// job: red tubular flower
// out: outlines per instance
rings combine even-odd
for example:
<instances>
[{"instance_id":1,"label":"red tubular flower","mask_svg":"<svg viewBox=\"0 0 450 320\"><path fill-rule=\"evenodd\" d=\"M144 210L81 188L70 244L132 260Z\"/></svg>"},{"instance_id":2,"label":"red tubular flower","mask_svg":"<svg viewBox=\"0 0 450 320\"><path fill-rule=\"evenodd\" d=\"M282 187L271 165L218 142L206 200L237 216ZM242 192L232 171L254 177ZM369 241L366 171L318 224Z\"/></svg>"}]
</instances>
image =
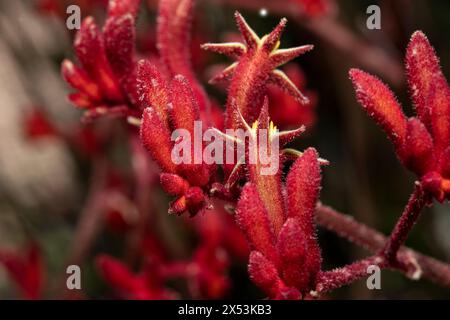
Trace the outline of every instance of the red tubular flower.
<instances>
[{"instance_id":1,"label":"red tubular flower","mask_svg":"<svg viewBox=\"0 0 450 320\"><path fill-rule=\"evenodd\" d=\"M238 181L245 177L249 179L257 190L257 193L267 212L269 220L277 236L281 229L286 218L285 211L283 205L283 196L281 192L281 180L282 164L285 159L290 158L296 159L302 153L289 149L281 149L287 144L304 132L304 126L294 130L279 132L276 126L270 121L268 111L268 99L266 98L257 121L250 127L243 117L238 108L235 107L235 120L238 125L246 129L250 134L248 143L242 140L238 137L229 136L217 131L225 139L232 143L239 148L245 147L246 154L239 160L232 171L224 188L231 191ZM261 149L261 143L263 139L267 139L267 152L271 154L271 165L261 161L260 153L265 151ZM274 139L278 139L279 149L272 151ZM260 174L264 171L271 168L276 170L267 174ZM278 160L278 166L274 168L274 160ZM262 132L267 132L266 136L262 135ZM219 189L216 183L214 188ZM272 154L272 152L277 152L277 154ZM246 170L242 170L245 166Z\"/></svg>"},{"instance_id":2,"label":"red tubular flower","mask_svg":"<svg viewBox=\"0 0 450 320\"><path fill-rule=\"evenodd\" d=\"M177 76L168 84L157 68L147 61L140 61L138 69L138 90L142 107L145 108L141 125L141 140L154 159L160 166L164 172L161 176L161 183L166 192L178 197L171 205L169 211L178 214L188 211L193 215L203 208L206 199L202 188L206 187L209 182L213 167L202 164L174 164L172 157L172 151L174 144L171 140L171 129L183 129L188 131L191 137L195 137L194 132L194 122L200 120L199 108L193 92L187 80L181 75ZM192 147L191 158L194 159L194 151Z\"/></svg>"},{"instance_id":3,"label":"red tubular flower","mask_svg":"<svg viewBox=\"0 0 450 320\"><path fill-rule=\"evenodd\" d=\"M354 84L358 99L371 117L380 124L394 144L398 157L405 166L419 176L424 187L429 192L440 202L450 198L450 89L440 67L438 59L433 48L426 37L422 32L416 31L412 37L406 55L406 65L409 85L417 114L416 118L407 119L390 89L377 78L357 69L350 70L350 77Z\"/></svg>"},{"instance_id":4,"label":"red tubular flower","mask_svg":"<svg viewBox=\"0 0 450 320\"><path fill-rule=\"evenodd\" d=\"M217 44L208 43L201 46L206 50L220 53L238 60L210 81L212 83L227 80L231 80L228 92L228 98L226 108L226 116L225 129L237 129L242 128L240 121L235 115L237 106L244 119L249 123L253 123L259 115L264 98L267 92L267 85L271 84L279 87L302 105L308 104L309 100L300 91L287 76L286 74L277 68L313 48L311 45L307 45L289 49L279 49L281 35L287 23L287 19L282 19L278 25L271 33L260 38L256 34L247 23L240 13L236 11L235 16L238 27L242 35L244 43L237 42ZM225 164L224 169L227 177L231 174L232 166Z\"/></svg>"},{"instance_id":5,"label":"red tubular flower","mask_svg":"<svg viewBox=\"0 0 450 320\"><path fill-rule=\"evenodd\" d=\"M65 79L77 92L69 95L70 101L78 107L89 110L85 113L85 118L94 118L105 114L120 115L139 114L136 106L137 98L134 71L134 45L135 35L134 27L137 11L140 1L136 0L118 1L110 0L108 10L108 16L102 33L92 17L86 18L76 36L74 44L75 51L81 67L76 66L70 60L64 60L62 64L62 74Z\"/></svg>"},{"instance_id":6,"label":"red tubular flower","mask_svg":"<svg viewBox=\"0 0 450 320\"><path fill-rule=\"evenodd\" d=\"M234 104L238 106L245 120L251 123L257 118L264 97L266 93L266 87L269 82L280 87L302 104L308 104L308 100L284 73L276 68L282 65L313 48L313 46L309 45L288 49L279 49L280 39L282 33L287 23L287 19L282 19L277 27L269 34L260 39L238 12L235 15L237 23L245 44L241 43L207 44L202 45L204 49L227 55L238 60L220 74L210 81L214 82L231 79L227 105L227 119L226 128L239 128L238 124L233 120Z\"/></svg>"},{"instance_id":7,"label":"red tubular flower","mask_svg":"<svg viewBox=\"0 0 450 320\"><path fill-rule=\"evenodd\" d=\"M41 298L43 283L43 275L44 271L41 253L37 245L33 243L27 246L24 256L12 252L0 250L0 262L5 268L11 278L20 290L24 298L29 299L37 299Z\"/></svg>"},{"instance_id":8,"label":"red tubular flower","mask_svg":"<svg viewBox=\"0 0 450 320\"><path fill-rule=\"evenodd\" d=\"M254 183L250 182L244 188L238 203L236 217L238 223L246 235L250 243L252 251L249 264L249 272L253 281L264 290L269 297L280 299L299 299L315 287L317 273L321 270L321 256L315 233L314 213L320 187L320 169L317 154L314 149L308 149L301 157L296 160L287 177L285 189L280 185L278 192L281 198L280 205L283 209L283 219L281 229L277 231L269 216L269 208L265 205L260 196L260 192Z\"/></svg>"}]
</instances>

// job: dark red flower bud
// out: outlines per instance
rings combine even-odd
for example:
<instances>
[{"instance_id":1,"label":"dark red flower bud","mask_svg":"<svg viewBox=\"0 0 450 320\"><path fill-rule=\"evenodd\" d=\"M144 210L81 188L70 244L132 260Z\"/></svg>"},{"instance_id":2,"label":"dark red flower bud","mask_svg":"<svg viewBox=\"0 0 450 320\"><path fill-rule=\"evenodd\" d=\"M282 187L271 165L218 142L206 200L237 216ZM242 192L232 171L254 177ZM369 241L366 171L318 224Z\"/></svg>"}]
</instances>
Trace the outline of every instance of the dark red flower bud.
<instances>
[{"instance_id":1,"label":"dark red flower bud","mask_svg":"<svg viewBox=\"0 0 450 320\"><path fill-rule=\"evenodd\" d=\"M186 204L187 208L191 215L192 216L199 212L204 206L205 202L205 196L202 190L198 187L191 187L186 191L185 195L186 199Z\"/></svg>"},{"instance_id":2,"label":"dark red flower bud","mask_svg":"<svg viewBox=\"0 0 450 320\"><path fill-rule=\"evenodd\" d=\"M105 50L103 35L101 33L92 17L88 17L83 21L82 25L75 38L74 45L77 56L86 72L99 84L105 97L110 101L122 101L123 99L119 84L115 77L107 58Z\"/></svg>"},{"instance_id":3,"label":"dark red flower bud","mask_svg":"<svg viewBox=\"0 0 450 320\"><path fill-rule=\"evenodd\" d=\"M408 122L407 134L403 148L399 153L402 160L406 167L420 175L424 174L430 170L433 163L433 140L423 123L418 118L411 118Z\"/></svg>"},{"instance_id":4,"label":"dark red flower bud","mask_svg":"<svg viewBox=\"0 0 450 320\"><path fill-rule=\"evenodd\" d=\"M162 173L160 175L160 182L162 187L164 191L171 195L175 196L184 194L188 189L189 188L189 184L186 180L176 174Z\"/></svg>"},{"instance_id":5,"label":"dark red flower bud","mask_svg":"<svg viewBox=\"0 0 450 320\"><path fill-rule=\"evenodd\" d=\"M401 147L406 136L407 124L407 120L398 102L390 89L381 81L378 78L356 69L352 69L350 72L350 77L354 86L358 100L365 109L369 116L373 118L384 129L386 133L393 142L397 149Z\"/></svg>"}]
</instances>

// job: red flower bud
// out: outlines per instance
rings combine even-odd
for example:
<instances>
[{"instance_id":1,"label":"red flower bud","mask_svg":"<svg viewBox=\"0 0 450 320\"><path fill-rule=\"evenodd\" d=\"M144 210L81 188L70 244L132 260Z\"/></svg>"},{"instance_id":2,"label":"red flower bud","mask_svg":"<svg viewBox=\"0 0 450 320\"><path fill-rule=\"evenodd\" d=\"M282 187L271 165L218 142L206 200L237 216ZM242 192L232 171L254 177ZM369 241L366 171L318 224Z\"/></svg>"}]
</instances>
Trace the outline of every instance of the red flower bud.
<instances>
[{"instance_id":1,"label":"red flower bud","mask_svg":"<svg viewBox=\"0 0 450 320\"><path fill-rule=\"evenodd\" d=\"M138 62L137 81L138 91L141 108L144 109L148 107L153 107L156 111L162 122L169 128L168 112L169 96L170 95L167 82L163 76L153 64L146 60L142 60Z\"/></svg>"},{"instance_id":2,"label":"red flower bud","mask_svg":"<svg viewBox=\"0 0 450 320\"><path fill-rule=\"evenodd\" d=\"M102 90L102 92L109 101L122 101L123 99L119 84L112 71L106 55L103 37L94 20L92 17L87 17L83 22L81 28L78 32L75 39L74 45L77 56L86 72L98 83Z\"/></svg>"},{"instance_id":3,"label":"red flower bud","mask_svg":"<svg viewBox=\"0 0 450 320\"><path fill-rule=\"evenodd\" d=\"M429 171L433 163L433 140L422 122L416 118L411 118L408 122L407 134L403 148L400 152L400 157L407 168L419 174L423 174Z\"/></svg>"},{"instance_id":4,"label":"red flower bud","mask_svg":"<svg viewBox=\"0 0 450 320\"><path fill-rule=\"evenodd\" d=\"M449 178L447 150L450 146L450 88L441 70L438 59L433 48L426 37L422 32L418 31L412 35L406 54L406 66L409 84L412 96L419 119L413 118L407 121L400 107L392 93L380 80L361 71L354 69L350 71L350 76L355 86L358 99L371 116L382 126L395 145L397 153L404 165L421 177L422 182L427 190L435 196L441 202L450 195L447 183Z\"/></svg>"},{"instance_id":5,"label":"red flower bud","mask_svg":"<svg viewBox=\"0 0 450 320\"><path fill-rule=\"evenodd\" d=\"M431 95L433 85L437 82L441 82L445 80L440 69L439 61L433 48L430 44L426 36L420 31L416 31L412 36L406 52L406 68L410 89L417 113L422 122L427 125L428 128L431 123L431 112L428 100Z\"/></svg>"},{"instance_id":6,"label":"red flower bud","mask_svg":"<svg viewBox=\"0 0 450 320\"><path fill-rule=\"evenodd\" d=\"M398 149L403 143L406 136L407 120L398 102L390 89L382 82L377 78L362 71L353 68L350 72L350 77L354 85L358 100L365 109L368 114L382 127Z\"/></svg>"},{"instance_id":7,"label":"red flower bud","mask_svg":"<svg viewBox=\"0 0 450 320\"><path fill-rule=\"evenodd\" d=\"M312 236L315 232L314 219L314 214L319 195L321 179L320 168L318 161L318 156L316 150L312 148L306 150L304 154L296 160L289 173L286 180L288 217L297 218L301 224L304 231L308 236Z\"/></svg>"},{"instance_id":8,"label":"red flower bud","mask_svg":"<svg viewBox=\"0 0 450 320\"><path fill-rule=\"evenodd\" d=\"M160 176L160 182L162 187L164 191L171 195L181 195L185 193L188 189L189 188L189 184L186 180L179 176L175 174L165 173L161 173Z\"/></svg>"},{"instance_id":9,"label":"red flower bud","mask_svg":"<svg viewBox=\"0 0 450 320\"><path fill-rule=\"evenodd\" d=\"M191 216L193 216L203 208L205 203L205 196L202 190L198 187L191 187L185 192L187 210L190 212Z\"/></svg>"},{"instance_id":10,"label":"red flower bud","mask_svg":"<svg viewBox=\"0 0 450 320\"><path fill-rule=\"evenodd\" d=\"M281 280L278 275L278 271L271 261L268 260L261 252L257 251L252 251L249 258L249 265L248 267L251 280L258 286L264 290L266 294L273 298L276 297L279 290Z\"/></svg>"}]
</instances>

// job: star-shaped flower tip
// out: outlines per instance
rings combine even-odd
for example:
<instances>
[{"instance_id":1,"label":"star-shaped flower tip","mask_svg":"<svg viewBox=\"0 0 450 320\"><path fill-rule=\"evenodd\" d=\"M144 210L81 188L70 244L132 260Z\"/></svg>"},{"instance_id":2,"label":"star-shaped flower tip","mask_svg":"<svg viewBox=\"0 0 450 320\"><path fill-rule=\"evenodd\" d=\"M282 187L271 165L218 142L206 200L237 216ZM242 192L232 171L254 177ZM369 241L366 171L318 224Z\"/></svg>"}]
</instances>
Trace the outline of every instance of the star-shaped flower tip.
<instances>
[{"instance_id":1,"label":"star-shaped flower tip","mask_svg":"<svg viewBox=\"0 0 450 320\"><path fill-rule=\"evenodd\" d=\"M293 97L302 104L308 104L309 100L294 84L282 70L275 69L306 52L313 49L313 45L306 45L288 49L279 49L281 36L287 23L287 19L283 18L271 33L260 38L251 28L240 13L236 11L235 16L237 25L243 38L244 43L237 42L225 43L211 43L203 44L202 48L206 50L222 54L238 60L209 81L215 83L233 78L236 70L241 66L240 71L247 70L251 70L251 68L242 67L242 64L250 64L258 66L254 72L259 72L264 73L266 79L271 83L278 86ZM252 78L251 74L247 74L247 78Z\"/></svg>"}]
</instances>

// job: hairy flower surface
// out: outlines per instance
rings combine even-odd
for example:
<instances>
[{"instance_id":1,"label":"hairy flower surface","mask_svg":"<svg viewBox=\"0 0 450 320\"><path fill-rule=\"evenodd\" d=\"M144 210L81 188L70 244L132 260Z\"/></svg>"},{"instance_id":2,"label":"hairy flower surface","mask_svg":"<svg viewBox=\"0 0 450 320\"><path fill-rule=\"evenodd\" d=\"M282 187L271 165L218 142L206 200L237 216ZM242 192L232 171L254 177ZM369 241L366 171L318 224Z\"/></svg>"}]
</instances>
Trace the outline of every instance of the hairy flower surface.
<instances>
[{"instance_id":1,"label":"hairy flower surface","mask_svg":"<svg viewBox=\"0 0 450 320\"><path fill-rule=\"evenodd\" d=\"M107 18L103 30L100 30L93 17L85 18L80 29L76 35L74 43L75 52L79 62L80 67L68 60L64 60L62 64L62 75L69 85L78 91L69 95L69 100L78 107L87 110L85 114L86 119L102 116L106 114L113 115L134 115L139 114L136 104L137 100L134 69L135 69L135 21L140 0L128 0L124 1L109 1Z\"/></svg>"},{"instance_id":2,"label":"hairy flower surface","mask_svg":"<svg viewBox=\"0 0 450 320\"><path fill-rule=\"evenodd\" d=\"M422 32L418 31L413 34L406 53L406 65L409 85L416 111L418 117L407 118L391 90L377 78L359 70L354 69L350 71L350 77L354 84L358 100L372 118L380 124L394 144L398 157L405 166L419 176L424 187L440 201L450 198L450 89L440 67L438 59L426 36Z\"/></svg>"},{"instance_id":3,"label":"hairy flower surface","mask_svg":"<svg viewBox=\"0 0 450 320\"><path fill-rule=\"evenodd\" d=\"M154 159L164 171L161 175L161 184L164 190L170 194L178 197L170 206L170 212L180 214L188 210L193 215L205 205L205 196L201 188L206 186L209 182L213 167L205 164L174 164L172 157L173 146L181 141L171 141L171 135L172 129L183 129L188 131L191 137L194 137L194 122L200 120L200 114L197 101L187 79L180 75L177 76L168 84L158 71L156 67L145 61L140 61L138 71L138 89L144 109L141 126L141 140ZM195 158L194 148L192 148L191 160Z\"/></svg>"},{"instance_id":4,"label":"hairy flower surface","mask_svg":"<svg viewBox=\"0 0 450 320\"><path fill-rule=\"evenodd\" d=\"M277 228L270 216L270 208L263 201L264 197L255 183L250 182L244 187L237 206L236 218L239 225L246 235L251 245L252 252L250 256L249 271L252 280L272 298L283 299L298 299L302 297L314 288L317 274L320 270L321 264L321 254L316 238L314 215L316 204L319 194L321 176L317 152L313 149L308 149L303 155L296 160L287 177L286 186L279 184L277 192L279 196L272 194L274 202L281 201L277 204L282 208L281 217L281 229Z\"/></svg>"},{"instance_id":5,"label":"hairy flower surface","mask_svg":"<svg viewBox=\"0 0 450 320\"><path fill-rule=\"evenodd\" d=\"M316 119L316 109L318 101L318 97L317 92L310 90L305 91L305 96L309 99L310 103L307 105L303 105L290 95L286 94L283 90L276 86L269 86L267 93L270 104L270 118L282 128L288 128L303 125L308 129L314 126ZM284 68L286 74L300 90L304 90L306 87L306 79L305 75L298 65L291 63Z\"/></svg>"},{"instance_id":6,"label":"hairy flower surface","mask_svg":"<svg viewBox=\"0 0 450 320\"><path fill-rule=\"evenodd\" d=\"M282 19L276 28L269 34L261 38L252 30L240 13L236 12L235 16L238 27L242 35L244 43L203 44L204 49L220 53L238 60L210 81L214 82L231 79L228 96L226 128L239 128L239 124L234 120L234 105L238 106L245 120L251 123L257 118L266 92L267 84L271 83L280 87L302 104L307 104L308 100L282 71L277 68L300 55L312 49L312 45L307 45L289 49L279 49L281 35L287 23L287 19Z\"/></svg>"},{"instance_id":7,"label":"hairy flower surface","mask_svg":"<svg viewBox=\"0 0 450 320\"><path fill-rule=\"evenodd\" d=\"M248 141L238 137L226 135L218 131L227 141L227 145L237 149L245 149L245 154L238 160L225 185L225 189L230 189L242 178L247 177L256 187L263 202L268 208L269 217L274 226L275 230L278 232L282 226L283 220L282 196L279 191L281 187L281 173L282 169L281 164L284 158L282 154L285 150L278 150L304 132L304 126L294 130L280 132L269 119L268 106L268 99L266 98L258 118L251 127L245 120L238 107L234 107L234 115L236 123L250 134ZM263 173L273 167L275 162L277 165L273 172ZM270 161L263 161L262 156L267 156ZM275 148L274 141L278 142ZM263 145L267 147L263 151Z\"/></svg>"},{"instance_id":8,"label":"hairy flower surface","mask_svg":"<svg viewBox=\"0 0 450 320\"><path fill-rule=\"evenodd\" d=\"M161 0L159 6L157 32L157 45L162 61L168 70L171 77L178 75L183 75L189 83L194 93L195 98L198 104L201 118L205 123L209 123L209 114L210 102L202 86L198 81L192 66L192 60L190 50L191 40L191 29L195 0Z\"/></svg>"}]
</instances>

